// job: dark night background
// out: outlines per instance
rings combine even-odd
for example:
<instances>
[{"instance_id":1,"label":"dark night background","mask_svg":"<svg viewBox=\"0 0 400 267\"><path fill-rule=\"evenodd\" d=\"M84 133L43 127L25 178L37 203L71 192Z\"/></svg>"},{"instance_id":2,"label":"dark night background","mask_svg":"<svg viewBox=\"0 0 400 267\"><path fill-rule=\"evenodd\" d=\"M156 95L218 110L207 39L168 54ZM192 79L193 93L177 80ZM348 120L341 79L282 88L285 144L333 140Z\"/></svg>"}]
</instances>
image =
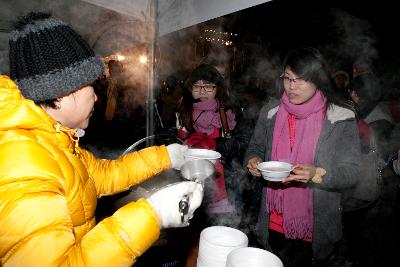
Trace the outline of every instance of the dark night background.
<instances>
[{"instance_id":1,"label":"dark night background","mask_svg":"<svg viewBox=\"0 0 400 267\"><path fill-rule=\"evenodd\" d=\"M340 69L351 75L353 63L360 61L370 61L381 81L386 91L400 88L399 83L400 40L395 37L398 24L398 16L395 2L386 2L350 0L328 0L324 1L308 0L302 1L275 0L193 26L167 35L160 38L162 58L168 63L157 70L161 80L170 74L178 73L179 78L184 80L193 67L208 57L218 60L226 65L230 64L231 79L248 80L263 79L267 80L265 87L271 88L271 82L277 75L281 61L289 50L304 45L317 47L324 54L333 72ZM204 29L213 29L217 31L237 33L237 37L233 38L234 46L217 45L198 41L200 36L204 33ZM195 56L186 51L192 51ZM196 46L192 44L197 41Z\"/></svg>"},{"instance_id":2,"label":"dark night background","mask_svg":"<svg viewBox=\"0 0 400 267\"><path fill-rule=\"evenodd\" d=\"M372 63L378 75L382 77L385 87L399 88L398 70L400 54L399 49L400 41L395 37L398 24L398 14L394 2L365 1L351 0L337 0L317 1L313 0L301 1L275 0L210 21L203 23L202 27L219 24L223 30L239 33L236 44L239 51L241 46L245 52L244 72L254 70L253 64L258 64L263 59L269 60L274 65L279 64L281 60L290 49L305 45L317 47L322 51L333 69L342 69L351 74L353 62L360 60L368 60Z\"/></svg>"},{"instance_id":3,"label":"dark night background","mask_svg":"<svg viewBox=\"0 0 400 267\"><path fill-rule=\"evenodd\" d=\"M316 46L327 52L327 56L334 56L349 60L365 55L375 49L379 53L373 58L379 66L390 62L397 63L399 54L399 42L395 36L398 24L398 10L393 2L366 1L348 0L304 1L275 0L225 17L227 21L232 21L231 25L238 32L242 39L247 41L263 43L273 51L285 52L289 49L302 45Z\"/></svg>"}]
</instances>

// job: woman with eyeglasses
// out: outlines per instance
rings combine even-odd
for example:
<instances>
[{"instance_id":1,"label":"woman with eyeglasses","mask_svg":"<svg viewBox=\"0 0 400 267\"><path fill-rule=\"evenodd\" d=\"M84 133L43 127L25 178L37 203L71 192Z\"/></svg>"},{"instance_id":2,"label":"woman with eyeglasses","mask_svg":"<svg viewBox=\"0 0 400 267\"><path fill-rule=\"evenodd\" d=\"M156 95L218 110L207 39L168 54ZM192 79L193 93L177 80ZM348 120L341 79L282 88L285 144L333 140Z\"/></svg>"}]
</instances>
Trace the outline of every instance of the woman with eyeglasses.
<instances>
[{"instance_id":1,"label":"woman with eyeglasses","mask_svg":"<svg viewBox=\"0 0 400 267\"><path fill-rule=\"evenodd\" d=\"M220 107L225 112L227 125L224 133L231 133L236 127L236 115L229 100L228 91L225 80L217 68L210 64L201 64L192 71L185 83L180 103L178 108L179 112L177 115L177 125L178 137L182 138L189 147L216 150L222 154L221 160L217 160L215 164L216 174L214 180L207 180L205 185L203 205L198 209L196 217L192 222L190 236L195 238L188 241L195 243L185 246L192 249L188 254L188 261L189 265L197 256L198 242L200 231L206 227L213 225L222 225L233 226L234 221L233 217L236 213L236 208L232 196L230 181L231 176L227 173L232 158L239 154L241 149L243 155L245 150L238 147L245 147L237 137L232 135L231 138L224 137L223 124L221 118ZM183 242L187 242L187 236L185 236Z\"/></svg>"},{"instance_id":2,"label":"woman with eyeglasses","mask_svg":"<svg viewBox=\"0 0 400 267\"><path fill-rule=\"evenodd\" d=\"M185 143L190 147L195 148L202 148L215 150L217 146L217 140L221 142L223 124L221 119L220 108L224 108L226 116L227 126L229 131L233 130L236 124L235 115L230 108L227 100L229 99L226 85L223 77L215 67L209 64L201 64L194 69L185 83L185 87L179 109L177 128L179 137L185 139ZM216 214L228 213L234 211L234 206L229 203L225 184L224 169L219 159L215 164L217 171L216 178L209 187L211 191L205 198L207 213Z\"/></svg>"},{"instance_id":3,"label":"woman with eyeglasses","mask_svg":"<svg viewBox=\"0 0 400 267\"><path fill-rule=\"evenodd\" d=\"M341 191L356 184L359 167L356 159L360 159L360 145L354 112L343 105L334 94L334 87L322 55L316 48L303 47L292 51L285 58L279 84L282 94L279 103L270 102L263 107L245 155L245 163L252 176L262 176L256 166L262 161L284 161L293 164L294 168L290 175L281 182L266 182L263 190L258 222L255 228L261 245L278 255L286 266L327 266L335 257L335 248L342 235L341 212Z\"/></svg>"}]
</instances>

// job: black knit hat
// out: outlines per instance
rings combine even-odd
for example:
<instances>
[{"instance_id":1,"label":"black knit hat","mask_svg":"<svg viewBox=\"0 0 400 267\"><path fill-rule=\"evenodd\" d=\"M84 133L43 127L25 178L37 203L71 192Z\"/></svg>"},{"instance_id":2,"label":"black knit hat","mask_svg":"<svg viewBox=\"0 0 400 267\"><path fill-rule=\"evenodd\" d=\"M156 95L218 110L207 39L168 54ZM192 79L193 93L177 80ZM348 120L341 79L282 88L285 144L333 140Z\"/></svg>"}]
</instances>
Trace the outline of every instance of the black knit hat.
<instances>
[{"instance_id":1,"label":"black knit hat","mask_svg":"<svg viewBox=\"0 0 400 267\"><path fill-rule=\"evenodd\" d=\"M54 99L65 95L93 82L100 77L103 72L103 63L100 57L95 56L94 52L86 42L71 28L62 21L45 13L31 13L20 19L15 25L15 29L10 33L9 40L9 46L10 68L11 77L18 85L20 90L24 96L37 102Z\"/></svg>"},{"instance_id":2,"label":"black knit hat","mask_svg":"<svg viewBox=\"0 0 400 267\"><path fill-rule=\"evenodd\" d=\"M213 83L218 87L221 88L225 88L225 83L224 79L217 69L213 66L209 64L201 64L194 69L185 83L185 87L188 89L191 89L192 85L198 81L201 80L207 81Z\"/></svg>"}]
</instances>

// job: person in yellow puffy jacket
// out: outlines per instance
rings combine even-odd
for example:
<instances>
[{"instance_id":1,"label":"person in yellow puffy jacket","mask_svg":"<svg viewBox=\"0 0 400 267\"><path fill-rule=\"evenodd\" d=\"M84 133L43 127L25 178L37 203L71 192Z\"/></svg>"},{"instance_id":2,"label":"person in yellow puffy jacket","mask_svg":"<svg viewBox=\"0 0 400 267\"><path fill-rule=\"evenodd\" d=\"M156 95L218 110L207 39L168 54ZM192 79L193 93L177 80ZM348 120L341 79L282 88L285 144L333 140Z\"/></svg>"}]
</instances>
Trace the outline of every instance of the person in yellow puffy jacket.
<instances>
[{"instance_id":1,"label":"person in yellow puffy jacket","mask_svg":"<svg viewBox=\"0 0 400 267\"><path fill-rule=\"evenodd\" d=\"M168 168L181 168L186 147L178 144L151 147L122 156L115 160L98 159L89 152L79 146L79 135L87 126L97 97L91 85L103 72L103 62L79 35L61 20L44 13L32 13L19 20L10 35L10 78L0 74L0 266L129 266L157 240L161 228L186 226L188 221L182 222L178 206L179 201L186 195L190 195L188 219L201 203L203 194L201 185L194 182L182 182L162 189L147 198L126 204L109 217L96 224L94 215L98 198L125 190Z\"/></svg>"}]
</instances>

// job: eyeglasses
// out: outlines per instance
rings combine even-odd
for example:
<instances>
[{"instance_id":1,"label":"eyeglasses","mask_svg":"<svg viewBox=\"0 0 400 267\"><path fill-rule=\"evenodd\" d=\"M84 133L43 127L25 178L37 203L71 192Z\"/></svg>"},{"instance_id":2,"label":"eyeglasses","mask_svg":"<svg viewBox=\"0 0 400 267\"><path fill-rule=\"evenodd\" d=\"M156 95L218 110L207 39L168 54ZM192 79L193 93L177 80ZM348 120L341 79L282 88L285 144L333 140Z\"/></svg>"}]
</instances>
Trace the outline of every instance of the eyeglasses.
<instances>
[{"instance_id":1,"label":"eyeglasses","mask_svg":"<svg viewBox=\"0 0 400 267\"><path fill-rule=\"evenodd\" d=\"M203 89L207 92L210 93L214 91L216 87L215 85L193 85L192 88L192 92L197 93L201 91L201 89Z\"/></svg>"},{"instance_id":2,"label":"eyeglasses","mask_svg":"<svg viewBox=\"0 0 400 267\"><path fill-rule=\"evenodd\" d=\"M307 81L299 77L297 78L291 78L287 76L285 74L279 75L281 76L279 77L283 80L284 84L289 85L292 81L294 85L302 85L306 83Z\"/></svg>"}]
</instances>

